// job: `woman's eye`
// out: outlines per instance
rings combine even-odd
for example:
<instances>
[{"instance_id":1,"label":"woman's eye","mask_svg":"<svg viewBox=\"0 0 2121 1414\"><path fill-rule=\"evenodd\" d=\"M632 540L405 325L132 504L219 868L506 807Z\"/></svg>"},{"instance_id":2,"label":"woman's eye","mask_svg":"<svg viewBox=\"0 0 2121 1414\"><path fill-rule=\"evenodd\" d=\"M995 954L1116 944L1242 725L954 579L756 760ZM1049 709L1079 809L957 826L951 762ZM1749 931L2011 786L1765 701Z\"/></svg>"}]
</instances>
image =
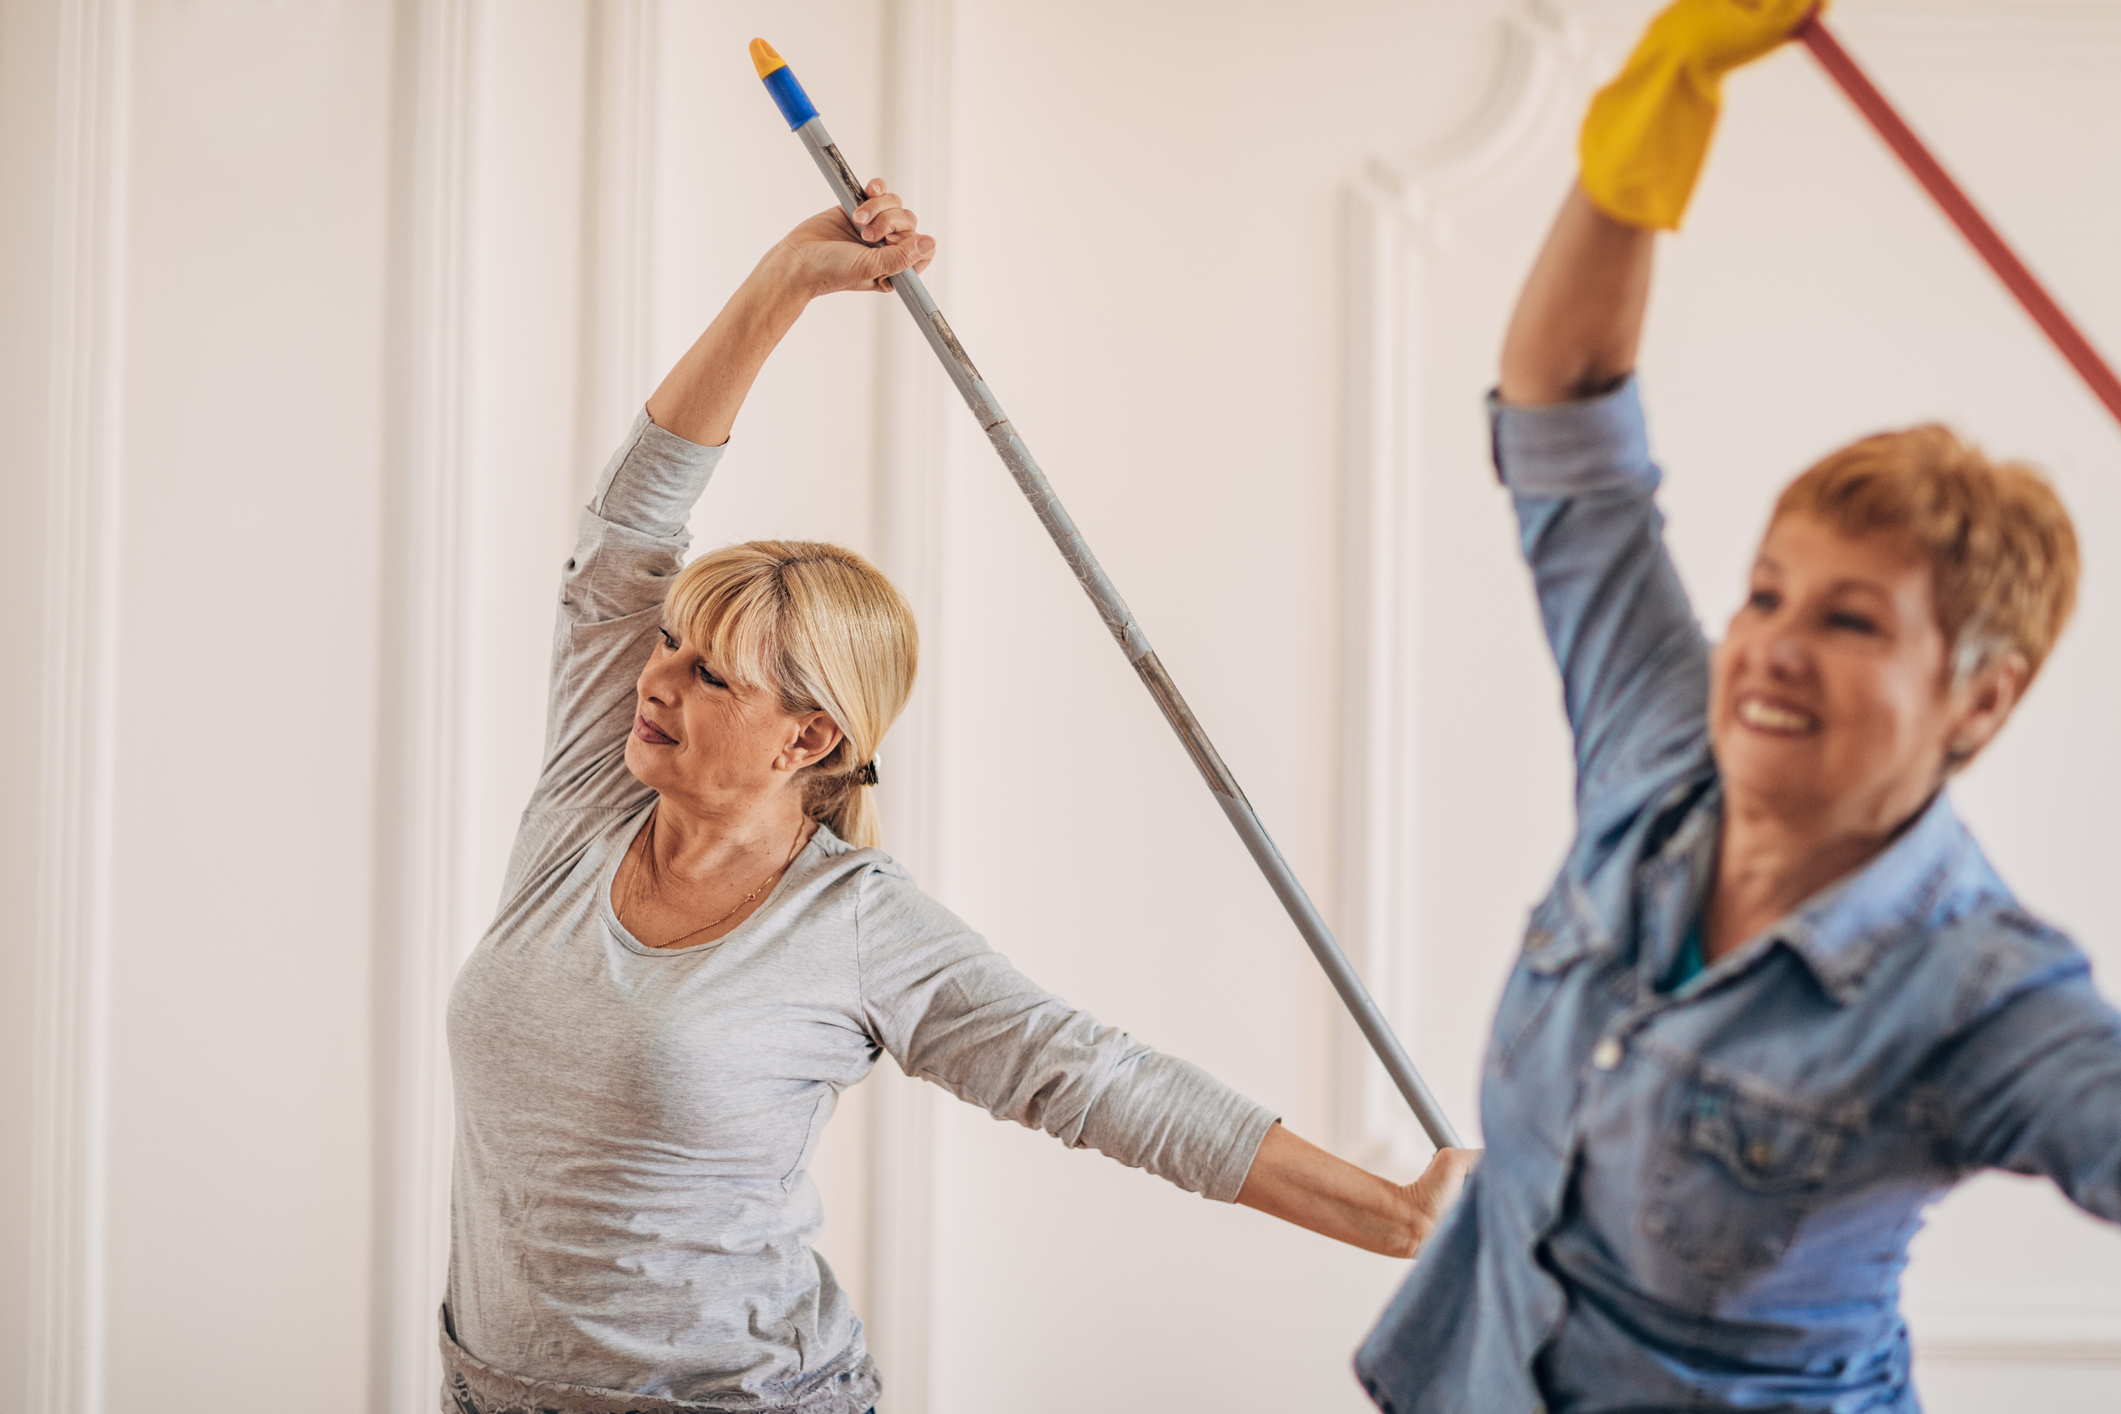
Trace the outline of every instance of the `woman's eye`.
<instances>
[{"instance_id":1,"label":"woman's eye","mask_svg":"<svg viewBox=\"0 0 2121 1414\"><path fill-rule=\"evenodd\" d=\"M678 646L678 642L668 629L659 627L657 631L661 639L663 647L669 651L675 651Z\"/></svg>"},{"instance_id":2,"label":"woman's eye","mask_svg":"<svg viewBox=\"0 0 2121 1414\"><path fill-rule=\"evenodd\" d=\"M701 680L716 688L726 688L727 683L702 664L697 667L696 671Z\"/></svg>"},{"instance_id":3,"label":"woman's eye","mask_svg":"<svg viewBox=\"0 0 2121 1414\"><path fill-rule=\"evenodd\" d=\"M1827 617L1831 627L1841 630L1865 634L1871 634L1877 632L1877 624L1863 615L1846 612L1834 612Z\"/></svg>"},{"instance_id":4,"label":"woman's eye","mask_svg":"<svg viewBox=\"0 0 2121 1414\"><path fill-rule=\"evenodd\" d=\"M1748 607L1759 612L1771 612L1780 605L1779 596L1772 590L1755 590L1748 597Z\"/></svg>"}]
</instances>

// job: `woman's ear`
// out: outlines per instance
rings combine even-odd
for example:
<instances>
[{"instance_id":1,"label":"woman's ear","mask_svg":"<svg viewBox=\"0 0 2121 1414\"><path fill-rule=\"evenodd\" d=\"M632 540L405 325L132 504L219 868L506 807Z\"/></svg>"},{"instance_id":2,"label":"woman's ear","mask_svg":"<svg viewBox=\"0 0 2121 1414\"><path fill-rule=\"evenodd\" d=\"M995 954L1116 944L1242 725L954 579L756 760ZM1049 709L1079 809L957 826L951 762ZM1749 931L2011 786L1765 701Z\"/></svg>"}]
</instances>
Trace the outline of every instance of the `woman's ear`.
<instances>
[{"instance_id":1,"label":"woman's ear","mask_svg":"<svg viewBox=\"0 0 2121 1414\"><path fill-rule=\"evenodd\" d=\"M1946 748L1946 770L1957 770L1970 763L2002 729L2020 699L2030 674L2028 660L2021 651L2010 650L1995 656L1974 672L1966 682L1953 690L1955 718Z\"/></svg>"},{"instance_id":2,"label":"woman's ear","mask_svg":"<svg viewBox=\"0 0 2121 1414\"><path fill-rule=\"evenodd\" d=\"M817 764L836 748L844 734L829 714L820 710L794 717L795 732L774 763L776 769L795 772Z\"/></svg>"}]
</instances>

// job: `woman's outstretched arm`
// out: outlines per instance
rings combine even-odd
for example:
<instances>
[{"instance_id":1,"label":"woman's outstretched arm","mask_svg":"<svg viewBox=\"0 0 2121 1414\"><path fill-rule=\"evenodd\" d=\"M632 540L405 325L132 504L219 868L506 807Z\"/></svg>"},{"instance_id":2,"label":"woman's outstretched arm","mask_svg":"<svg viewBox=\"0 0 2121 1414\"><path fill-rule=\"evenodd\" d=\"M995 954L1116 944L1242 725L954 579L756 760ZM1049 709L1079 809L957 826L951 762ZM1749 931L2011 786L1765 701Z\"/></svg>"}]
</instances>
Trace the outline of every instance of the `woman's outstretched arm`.
<instances>
[{"instance_id":1,"label":"woman's outstretched arm","mask_svg":"<svg viewBox=\"0 0 2121 1414\"><path fill-rule=\"evenodd\" d=\"M646 405L657 427L693 443L710 446L725 443L743 402L764 362L813 298L842 290L889 290L891 276L910 268L923 271L933 257L934 239L917 233L915 217L876 179L852 221L838 208L821 213L796 227L764 257L702 335L674 367Z\"/></svg>"},{"instance_id":2,"label":"woman's outstretched arm","mask_svg":"<svg viewBox=\"0 0 2121 1414\"><path fill-rule=\"evenodd\" d=\"M1655 232L1616 220L1599 209L1578 185L1570 190L1519 297L1502 349L1499 392L1505 405L1542 406L1579 400L1612 390L1633 370L1651 283Z\"/></svg>"},{"instance_id":3,"label":"woman's outstretched arm","mask_svg":"<svg viewBox=\"0 0 2121 1414\"><path fill-rule=\"evenodd\" d=\"M1444 1150L1415 1184L1401 1187L1328 1155L1282 1128L1269 1110L1179 1058L1155 1049L1040 989L887 860L862 875L857 907L860 1027L911 1076L929 1080L1000 1118L1045 1131L1072 1148L1090 1148L1215 1201L1243 1203L1321 1234L1381 1253L1409 1256L1440 1220L1478 1156L1468 1150Z\"/></svg>"}]
</instances>

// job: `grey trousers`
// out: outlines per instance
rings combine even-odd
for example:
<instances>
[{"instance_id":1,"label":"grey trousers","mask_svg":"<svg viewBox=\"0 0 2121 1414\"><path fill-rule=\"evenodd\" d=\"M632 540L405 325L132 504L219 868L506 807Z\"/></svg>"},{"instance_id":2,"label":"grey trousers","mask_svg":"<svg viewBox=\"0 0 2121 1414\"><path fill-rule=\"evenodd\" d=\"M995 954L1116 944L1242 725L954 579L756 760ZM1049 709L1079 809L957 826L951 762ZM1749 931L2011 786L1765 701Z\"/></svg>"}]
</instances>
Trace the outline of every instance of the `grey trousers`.
<instances>
[{"instance_id":1,"label":"grey trousers","mask_svg":"<svg viewBox=\"0 0 2121 1414\"><path fill-rule=\"evenodd\" d=\"M861 1414L871 1410L882 1384L873 1360L859 1347L793 1383L784 1400L769 1401L747 1395L707 1402L682 1401L523 1377L487 1365L458 1345L446 1303L440 1311L439 1340L444 1369L440 1414Z\"/></svg>"}]
</instances>

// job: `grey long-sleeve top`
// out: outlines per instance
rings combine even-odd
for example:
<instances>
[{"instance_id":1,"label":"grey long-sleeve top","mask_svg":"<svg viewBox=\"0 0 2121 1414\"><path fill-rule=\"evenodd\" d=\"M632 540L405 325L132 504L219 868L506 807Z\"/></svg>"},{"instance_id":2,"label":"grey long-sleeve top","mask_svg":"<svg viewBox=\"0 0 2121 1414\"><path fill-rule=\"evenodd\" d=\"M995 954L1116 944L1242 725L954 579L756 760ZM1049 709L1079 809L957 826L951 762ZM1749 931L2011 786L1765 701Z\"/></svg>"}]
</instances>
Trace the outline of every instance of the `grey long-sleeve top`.
<instances>
[{"instance_id":1,"label":"grey long-sleeve top","mask_svg":"<svg viewBox=\"0 0 2121 1414\"><path fill-rule=\"evenodd\" d=\"M877 1388L851 1304L811 1245L822 1225L819 1195L805 1170L838 1098L887 1050L904 1069L1002 1117L1100 1151L1217 1200L1234 1200L1273 1115L1185 1062L1159 1053L1038 989L876 849L856 849L821 826L758 912L720 941L665 951L646 947L619 925L610 901L612 875L655 798L623 765L638 672L649 656L665 591L689 542L684 525L720 454L657 429L643 414L605 471L563 575L543 767L514 845L498 914L457 978L447 1015L457 1114L448 1304L457 1342L481 1362L528 1377L739 1409L802 1409L808 1414L862 1414Z\"/></svg>"}]
</instances>

